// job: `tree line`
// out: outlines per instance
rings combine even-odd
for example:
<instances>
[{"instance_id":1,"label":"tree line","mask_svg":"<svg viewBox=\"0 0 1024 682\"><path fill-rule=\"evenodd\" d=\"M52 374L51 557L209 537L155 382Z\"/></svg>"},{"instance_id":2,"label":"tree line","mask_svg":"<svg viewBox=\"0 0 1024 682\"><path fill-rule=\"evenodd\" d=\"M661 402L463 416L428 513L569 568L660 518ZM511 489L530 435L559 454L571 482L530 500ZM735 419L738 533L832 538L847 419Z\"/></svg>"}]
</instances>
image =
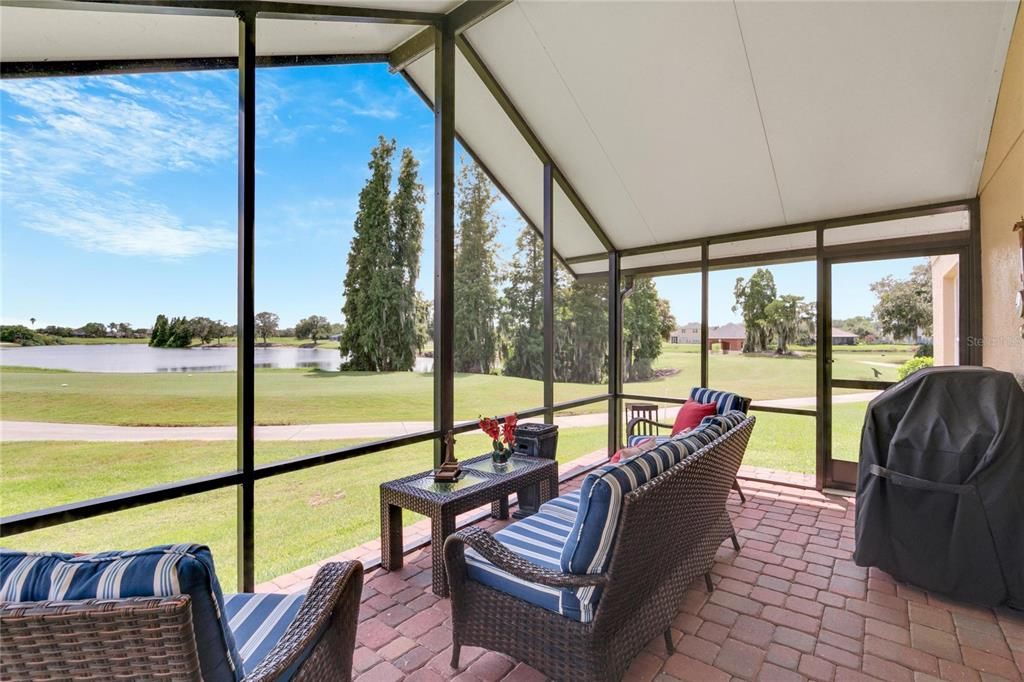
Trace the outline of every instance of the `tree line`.
<instances>
[{"instance_id":1,"label":"tree line","mask_svg":"<svg viewBox=\"0 0 1024 682\"><path fill-rule=\"evenodd\" d=\"M790 344L811 345L816 333L816 303L794 295L779 295L771 270L759 267L748 280L738 276L734 288L735 303L731 310L741 313L745 328L744 353L768 352L773 347L776 354L788 354ZM834 320L834 324L864 339L887 335L896 341L914 339L920 332L928 337L932 332L932 286L930 265L923 264L914 267L909 277L904 279L887 276L869 285L877 300L872 312L874 317L858 316L843 320Z\"/></svg>"},{"instance_id":2,"label":"tree line","mask_svg":"<svg viewBox=\"0 0 1024 682\"><path fill-rule=\"evenodd\" d=\"M412 370L416 354L430 339L431 307L415 289L423 238L423 190L418 178L418 163L410 150L403 149L394 193L391 186L395 141L380 138L369 162L370 176L361 192L344 285L345 330L340 340L345 369L380 371ZM497 242L500 220L494 211L497 192L479 165L463 160L457 181L457 218L454 261L454 363L456 372L501 374L541 380L543 369L543 265L541 240L529 225L520 230L510 262L503 262ZM601 383L607 378L608 320L607 287L603 280L576 278L559 264L556 268L555 351L555 381ZM654 375L653 363L675 323L666 300L660 299L652 279L638 279L624 307L624 363L627 380L647 379Z\"/></svg>"},{"instance_id":3,"label":"tree line","mask_svg":"<svg viewBox=\"0 0 1024 682\"><path fill-rule=\"evenodd\" d=\"M215 320L205 317L174 317L169 319L163 314L159 314L156 318L150 336L149 345L153 347L166 348L186 348L192 345L193 339L198 337L204 345L211 343L215 338L219 344L224 337L230 337L236 334L237 328L220 320Z\"/></svg>"}]
</instances>

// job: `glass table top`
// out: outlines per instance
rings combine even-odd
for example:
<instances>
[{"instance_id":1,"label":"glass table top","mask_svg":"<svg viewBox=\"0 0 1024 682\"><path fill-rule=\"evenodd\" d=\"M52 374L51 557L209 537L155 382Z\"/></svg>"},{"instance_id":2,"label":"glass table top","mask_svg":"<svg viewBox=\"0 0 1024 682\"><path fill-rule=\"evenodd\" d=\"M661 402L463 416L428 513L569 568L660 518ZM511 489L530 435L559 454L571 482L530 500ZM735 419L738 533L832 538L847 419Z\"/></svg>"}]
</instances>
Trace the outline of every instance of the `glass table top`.
<instances>
[{"instance_id":1,"label":"glass table top","mask_svg":"<svg viewBox=\"0 0 1024 682\"><path fill-rule=\"evenodd\" d=\"M522 459L514 458L511 459L502 467L497 466L489 456L487 458L461 464L463 470L474 470L481 471L492 474L506 474L527 467L528 463Z\"/></svg>"},{"instance_id":2,"label":"glass table top","mask_svg":"<svg viewBox=\"0 0 1024 682\"><path fill-rule=\"evenodd\" d=\"M434 480L432 473L428 473L411 481L408 481L404 484L417 488L437 493L452 493L489 480L464 469L463 473L457 481L449 482L438 482Z\"/></svg>"}]
</instances>

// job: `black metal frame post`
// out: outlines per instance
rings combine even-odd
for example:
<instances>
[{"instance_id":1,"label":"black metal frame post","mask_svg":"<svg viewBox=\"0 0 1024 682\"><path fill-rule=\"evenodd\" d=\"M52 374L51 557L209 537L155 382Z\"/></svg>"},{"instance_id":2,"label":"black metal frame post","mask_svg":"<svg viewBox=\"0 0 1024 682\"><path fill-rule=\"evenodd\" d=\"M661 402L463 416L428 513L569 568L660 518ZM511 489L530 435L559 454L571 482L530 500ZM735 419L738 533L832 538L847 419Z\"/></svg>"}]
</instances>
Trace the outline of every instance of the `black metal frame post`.
<instances>
[{"instance_id":1,"label":"black metal frame post","mask_svg":"<svg viewBox=\"0 0 1024 682\"><path fill-rule=\"evenodd\" d=\"M709 290L708 286L709 280L709 242L705 240L701 245L701 322L700 341L701 345L700 354L700 380L701 386L707 388L709 384L709 370L708 366L709 358Z\"/></svg>"},{"instance_id":2,"label":"black metal frame post","mask_svg":"<svg viewBox=\"0 0 1024 682\"><path fill-rule=\"evenodd\" d=\"M983 346L981 342L983 335L982 267L981 246L981 217L980 200L976 198L968 204L970 231L969 243L966 252L966 258L962 257L960 265L962 280L966 280L966 298L961 298L961 309L965 299L969 309L966 316L961 316L960 337L966 337L966 353L961 353L962 358L965 354L967 364L979 366L983 365Z\"/></svg>"},{"instance_id":3,"label":"black metal frame post","mask_svg":"<svg viewBox=\"0 0 1024 682\"><path fill-rule=\"evenodd\" d=\"M242 481L238 488L237 519L238 549L238 582L242 592L254 591L255 562L254 523L254 354L255 339L254 314L255 120L256 13L239 14L238 95L238 230L237 395L237 465L242 474Z\"/></svg>"},{"instance_id":4,"label":"black metal frame post","mask_svg":"<svg viewBox=\"0 0 1024 682\"><path fill-rule=\"evenodd\" d=\"M543 168L543 377L543 402L545 409L545 423L550 424L554 423L554 414L551 408L554 403L554 296L553 219L553 169L551 163L546 163Z\"/></svg>"},{"instance_id":5,"label":"black metal frame post","mask_svg":"<svg viewBox=\"0 0 1024 682\"><path fill-rule=\"evenodd\" d=\"M434 275L435 307L434 352L434 428L443 435L434 445L434 467L440 467L445 455L446 437L452 430L454 423L454 316L455 144L455 34L451 23L443 22L440 28L435 30L435 91L434 104L435 126L435 225L435 268Z\"/></svg>"},{"instance_id":6,"label":"black metal frame post","mask_svg":"<svg viewBox=\"0 0 1024 682\"><path fill-rule=\"evenodd\" d=\"M622 310L621 299L621 257L619 251L613 251L608 254L609 265L608 272L608 303L609 309L608 320L609 326L608 371L609 382L608 391L608 457L618 450L621 441L622 417L620 408L622 389L622 333L621 314Z\"/></svg>"},{"instance_id":7,"label":"black metal frame post","mask_svg":"<svg viewBox=\"0 0 1024 682\"><path fill-rule=\"evenodd\" d=\"M817 268L816 341L817 366L816 371L817 396L816 439L816 486L819 491L824 488L826 478L831 475L825 470L831 460L831 402L832 396L831 377L832 363L831 336L831 266L824 253L824 226L818 226L816 234Z\"/></svg>"}]
</instances>

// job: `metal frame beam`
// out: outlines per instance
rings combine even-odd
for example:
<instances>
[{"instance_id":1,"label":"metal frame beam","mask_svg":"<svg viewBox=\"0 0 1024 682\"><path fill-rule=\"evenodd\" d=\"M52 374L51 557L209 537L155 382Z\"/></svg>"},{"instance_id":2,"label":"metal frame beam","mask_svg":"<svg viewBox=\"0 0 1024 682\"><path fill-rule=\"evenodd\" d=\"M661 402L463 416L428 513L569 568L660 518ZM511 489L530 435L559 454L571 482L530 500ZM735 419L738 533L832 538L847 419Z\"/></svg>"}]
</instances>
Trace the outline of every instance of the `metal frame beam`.
<instances>
[{"instance_id":1,"label":"metal frame beam","mask_svg":"<svg viewBox=\"0 0 1024 682\"><path fill-rule=\"evenodd\" d=\"M700 341L701 345L700 352L700 386L708 388L709 334L709 243L705 240L701 245L701 320Z\"/></svg>"},{"instance_id":2,"label":"metal frame beam","mask_svg":"<svg viewBox=\"0 0 1024 682\"><path fill-rule=\"evenodd\" d=\"M551 164L545 164L543 171L543 291L543 397L545 409L545 423L553 424L554 414L550 408L554 403L554 327L555 323L554 308L554 284L555 278L553 253L554 213L553 181Z\"/></svg>"},{"instance_id":3,"label":"metal frame beam","mask_svg":"<svg viewBox=\"0 0 1024 682\"><path fill-rule=\"evenodd\" d=\"M824 229L831 229L856 225L966 210L969 210L975 199L956 200L839 217L728 233L627 249L622 250L623 256L640 255L700 246L704 240L712 244L733 242L814 231L820 227Z\"/></svg>"},{"instance_id":4,"label":"metal frame beam","mask_svg":"<svg viewBox=\"0 0 1024 682\"><path fill-rule=\"evenodd\" d=\"M459 49L479 78L540 160L543 165L551 165L553 178L590 228L605 249L611 252L615 247L583 201L561 171L537 136L465 36L459 36L456 41Z\"/></svg>"},{"instance_id":5,"label":"metal frame beam","mask_svg":"<svg viewBox=\"0 0 1024 682\"><path fill-rule=\"evenodd\" d=\"M819 226L816 233L817 264L816 339L816 386L818 414L816 420L816 487L819 491L824 488L825 482L830 475L826 468L831 459L831 435L832 431L831 418L832 387L831 382L832 357L830 328L831 324L831 269L824 253L824 226Z\"/></svg>"},{"instance_id":6,"label":"metal frame beam","mask_svg":"<svg viewBox=\"0 0 1024 682\"><path fill-rule=\"evenodd\" d=\"M0 78L6 79L27 78L120 75L238 69L238 57L201 57L195 58L129 59L66 61L19 62L0 62ZM382 63L387 61L387 54L364 53L356 54L256 56L256 68L265 68Z\"/></svg>"},{"instance_id":7,"label":"metal frame beam","mask_svg":"<svg viewBox=\"0 0 1024 682\"><path fill-rule=\"evenodd\" d=\"M456 125L456 140L463 149L483 171L490 181L501 194L512 206L523 220L536 234L538 238L543 239L543 231L530 218L515 199L511 195L486 164L467 141L459 133ZM405 69L399 72L407 83L427 106L433 110L433 102ZM571 266L571 259L566 259L561 256L556 249L553 253L556 260L575 278L579 276ZM601 258L607 258L606 254L602 254Z\"/></svg>"},{"instance_id":8,"label":"metal frame beam","mask_svg":"<svg viewBox=\"0 0 1024 682\"><path fill-rule=\"evenodd\" d=\"M434 32L436 53L434 113L435 121L435 198L434 284L435 294L434 368L434 429L442 434L442 440L435 441L434 466L439 468L445 457L445 436L451 432L454 422L454 262L455 238L455 37L452 25L445 23Z\"/></svg>"},{"instance_id":9,"label":"metal frame beam","mask_svg":"<svg viewBox=\"0 0 1024 682\"><path fill-rule=\"evenodd\" d=\"M445 15L436 13L300 2L282 2L267 0L0 0L0 6L87 11L215 16L259 15L263 18L332 20L362 23L380 23L414 25L440 25Z\"/></svg>"},{"instance_id":10,"label":"metal frame beam","mask_svg":"<svg viewBox=\"0 0 1024 682\"><path fill-rule=\"evenodd\" d=\"M242 475L242 481L238 489L237 524L239 557L238 564L238 582L242 592L254 591L254 505L254 420L254 352L256 339L254 297L255 151L255 90L256 14L239 15L238 100L238 205L237 372L237 410L236 429L237 466Z\"/></svg>"},{"instance_id":11,"label":"metal frame beam","mask_svg":"<svg viewBox=\"0 0 1024 682\"><path fill-rule=\"evenodd\" d=\"M622 383L622 320L620 254L616 250L608 254L609 266L607 275L608 289L608 330L609 336L608 359L608 392L610 396L608 407L608 457L617 451L621 441L622 417L621 411Z\"/></svg>"},{"instance_id":12,"label":"metal frame beam","mask_svg":"<svg viewBox=\"0 0 1024 682\"><path fill-rule=\"evenodd\" d=\"M453 24L457 36L509 4L512 0L467 0L450 11L446 16L448 21ZM396 47L388 54L388 61L392 72L397 72L402 70L410 64L434 50L434 41L428 29L419 32Z\"/></svg>"}]
</instances>

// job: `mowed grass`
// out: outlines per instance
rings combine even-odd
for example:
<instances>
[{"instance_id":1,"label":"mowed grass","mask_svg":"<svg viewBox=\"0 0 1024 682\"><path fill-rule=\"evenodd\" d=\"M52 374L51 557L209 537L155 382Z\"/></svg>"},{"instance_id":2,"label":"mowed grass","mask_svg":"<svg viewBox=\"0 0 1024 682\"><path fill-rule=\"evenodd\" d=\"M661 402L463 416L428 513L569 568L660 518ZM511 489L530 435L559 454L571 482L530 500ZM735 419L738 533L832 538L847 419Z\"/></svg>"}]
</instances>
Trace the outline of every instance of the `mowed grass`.
<instances>
[{"instance_id":1,"label":"mowed grass","mask_svg":"<svg viewBox=\"0 0 1024 682\"><path fill-rule=\"evenodd\" d=\"M430 468L433 444L422 443L262 480L256 485L256 580L264 581L336 554L379 536L379 483ZM3 470L0 514L6 515L233 469L236 445L229 441L178 442L160 441L139 443L67 442L26 442L2 444ZM13 536L4 545L25 550L95 551L188 541L206 543L213 548L223 582L231 586L235 575L236 495L232 488ZM760 413L743 462L748 465L813 474L815 464L815 421L812 417ZM580 456L605 448L607 433L603 426L561 430L559 437L559 460L564 464ZM258 464L349 445L352 441L315 441L307 442L259 442ZM856 459L865 403L835 406L836 443L850 447L849 458ZM458 456L465 458L487 451L489 444L482 434L464 434L458 438ZM403 519L407 525L422 518L408 511Z\"/></svg>"},{"instance_id":2,"label":"mowed grass","mask_svg":"<svg viewBox=\"0 0 1024 682\"><path fill-rule=\"evenodd\" d=\"M235 373L151 374L86 373L3 367L0 371L0 399L3 419L31 421L144 426L199 426L232 425L236 417L236 377ZM263 369L256 371L256 422L260 425L432 420L433 378L429 373L380 373ZM709 359L710 386L735 391L756 400L815 396L815 367L814 356L783 357L732 355L712 354ZM455 419L464 420L541 406L543 387L540 381L493 375L457 374L455 381ZM666 344L654 367L662 372L658 379L625 384L626 393L679 398L688 396L690 389L699 383L699 355L695 345ZM833 373L836 378L896 380L896 366L913 355L909 350L846 353L837 349ZM560 383L554 388L557 403L606 392L606 385ZM602 403L575 409L578 414L605 410Z\"/></svg>"},{"instance_id":3,"label":"mowed grass","mask_svg":"<svg viewBox=\"0 0 1024 682\"><path fill-rule=\"evenodd\" d=\"M256 523L257 581L263 581L323 559L379 536L379 483L430 468L433 444L422 443L262 480L256 486ZM77 442L7 442L0 446L3 470L0 516L234 469L235 443L230 441L159 441L140 443ZM187 541L208 543L214 550L222 581L231 589L236 569L236 494L232 488L14 536L4 541L8 547L39 550L94 551ZM743 461L748 465L813 474L815 463L815 421L813 417L756 413L757 423ZM836 405L834 424L836 449L856 460L865 403ZM561 430L559 437L559 460L563 463L606 447L607 430L602 426ZM355 441L258 442L257 464L350 445ZM473 433L458 437L457 454L463 459L489 450L487 437ZM403 519L407 525L421 518L408 512Z\"/></svg>"},{"instance_id":4,"label":"mowed grass","mask_svg":"<svg viewBox=\"0 0 1024 682\"><path fill-rule=\"evenodd\" d=\"M266 580L341 552L379 536L379 483L431 468L433 444L426 442L266 479L256 483L256 512L257 581ZM5 515L233 469L235 459L234 442L157 442L137 443L32 442L4 443L0 514ZM191 541L211 545L224 583L232 584L235 569L236 495L232 488L13 536L4 540L5 546L21 549L83 552ZM558 459L564 463L606 446L606 432L603 426L564 430L559 437ZM489 450L489 441L481 434L466 434L458 437L457 456L464 459ZM258 464L294 456L296 443L264 442L258 450ZM348 441L313 441L300 444L309 453L351 445ZM407 511L404 520L407 524L423 518Z\"/></svg>"},{"instance_id":5,"label":"mowed grass","mask_svg":"<svg viewBox=\"0 0 1024 682\"><path fill-rule=\"evenodd\" d=\"M10 371L0 370L0 397L3 419L33 421L150 426L206 426L235 424L236 415L236 373L148 374L82 373L19 370ZM299 369L291 370L269 369L255 372L256 422L261 425L396 421L431 421L433 413L433 375L409 372L393 373L337 372ZM500 414L540 406L543 402L542 382L489 375L460 374L455 378L456 420L470 420L482 414ZM607 386L572 384L567 387L573 398L603 393Z\"/></svg>"}]
</instances>

